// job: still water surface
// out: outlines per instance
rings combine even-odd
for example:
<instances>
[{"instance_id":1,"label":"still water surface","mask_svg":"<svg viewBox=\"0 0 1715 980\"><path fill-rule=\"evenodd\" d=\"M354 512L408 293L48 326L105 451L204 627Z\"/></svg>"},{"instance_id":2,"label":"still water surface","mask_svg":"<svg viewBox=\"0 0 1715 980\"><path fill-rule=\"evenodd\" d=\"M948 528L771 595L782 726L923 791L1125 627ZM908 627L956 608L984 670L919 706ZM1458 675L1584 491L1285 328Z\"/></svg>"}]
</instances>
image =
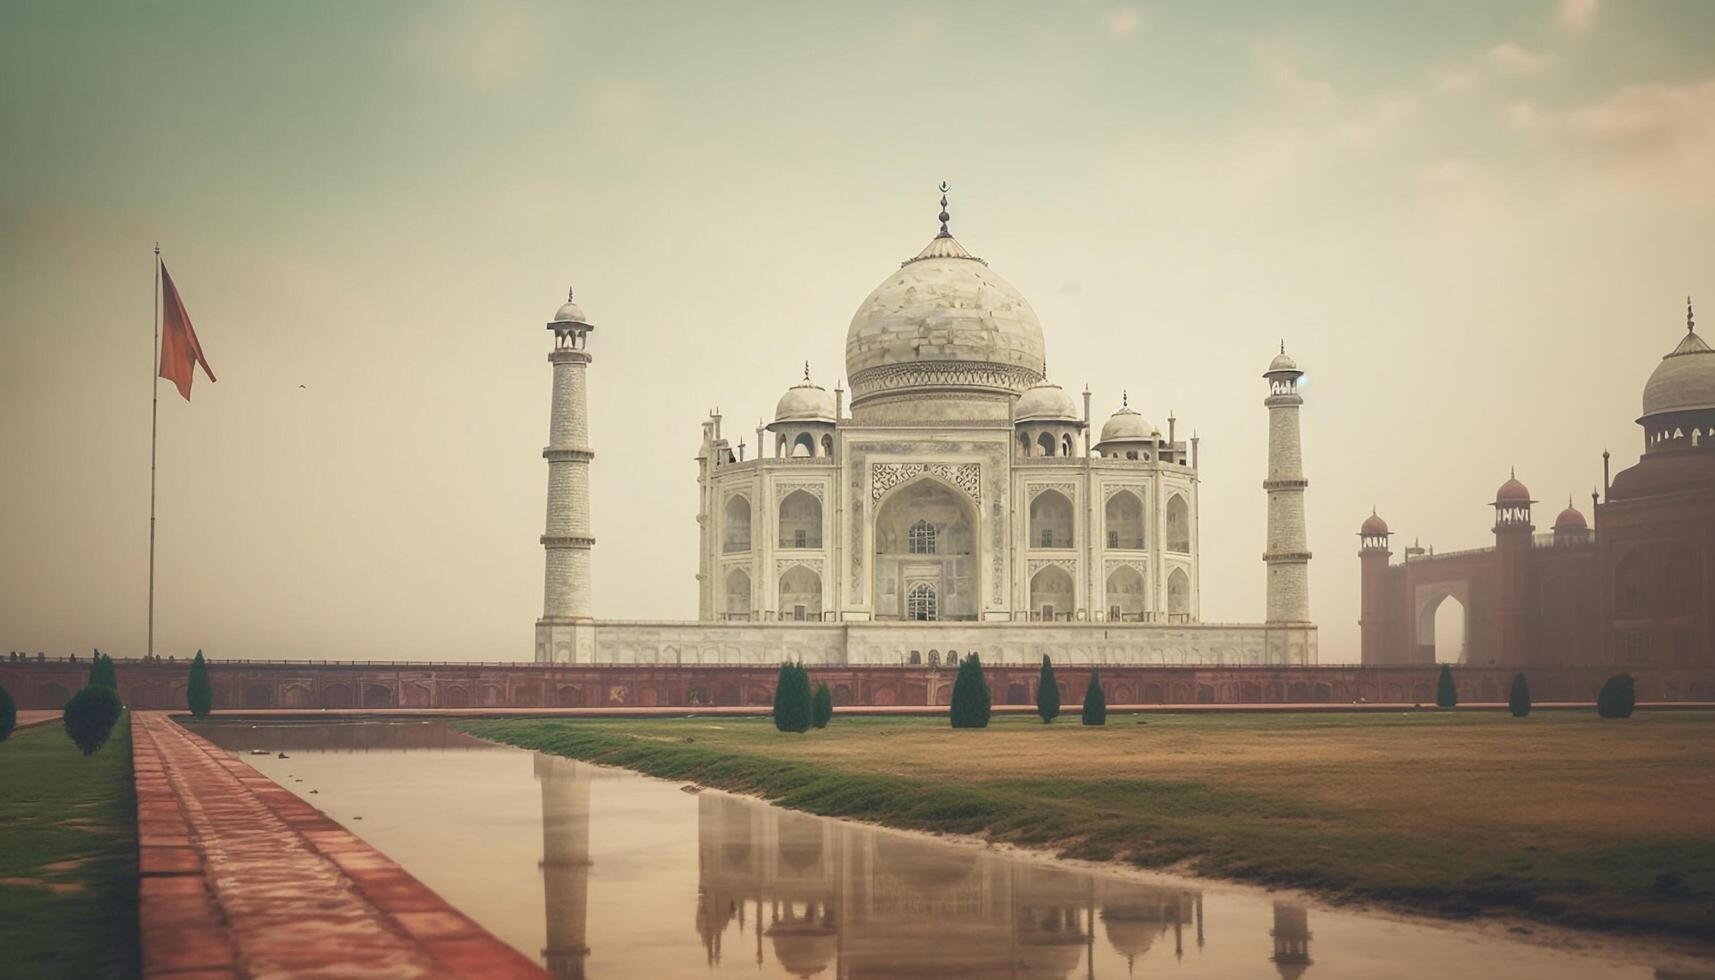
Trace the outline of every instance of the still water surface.
<instances>
[{"instance_id":1,"label":"still water surface","mask_svg":"<svg viewBox=\"0 0 1715 980\"><path fill-rule=\"evenodd\" d=\"M1105 874L959 842L947 842L816 817L713 791L688 793L676 783L483 742L433 722L201 726L198 730L306 799L395 860L500 938L569 978L914 978L985 977L1040 980L1146 977L1346 980L1417 977L1504 978L1715 978L1712 965L1610 945L1581 950L1547 948L1476 929L1328 909L1256 889L1161 876Z\"/></svg>"}]
</instances>

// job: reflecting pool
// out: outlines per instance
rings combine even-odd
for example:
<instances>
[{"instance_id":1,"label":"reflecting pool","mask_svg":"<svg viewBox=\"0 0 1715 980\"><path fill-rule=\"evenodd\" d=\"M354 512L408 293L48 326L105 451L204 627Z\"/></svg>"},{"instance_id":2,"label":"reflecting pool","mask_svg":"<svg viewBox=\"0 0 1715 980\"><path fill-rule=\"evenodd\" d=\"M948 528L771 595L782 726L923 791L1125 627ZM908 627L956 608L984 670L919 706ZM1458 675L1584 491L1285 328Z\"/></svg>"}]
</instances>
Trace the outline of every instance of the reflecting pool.
<instances>
[{"instance_id":1,"label":"reflecting pool","mask_svg":"<svg viewBox=\"0 0 1715 980\"><path fill-rule=\"evenodd\" d=\"M964 842L951 842L811 816L715 791L689 792L674 783L483 742L431 722L365 722L332 724L204 724L196 729L250 762L383 851L499 937L567 978L1017 978L1364 978L1715 977L1715 964L1594 939L1580 948L1556 948L1508 937L1502 931L1330 909L1256 889L1179 878L1096 872Z\"/></svg>"}]
</instances>

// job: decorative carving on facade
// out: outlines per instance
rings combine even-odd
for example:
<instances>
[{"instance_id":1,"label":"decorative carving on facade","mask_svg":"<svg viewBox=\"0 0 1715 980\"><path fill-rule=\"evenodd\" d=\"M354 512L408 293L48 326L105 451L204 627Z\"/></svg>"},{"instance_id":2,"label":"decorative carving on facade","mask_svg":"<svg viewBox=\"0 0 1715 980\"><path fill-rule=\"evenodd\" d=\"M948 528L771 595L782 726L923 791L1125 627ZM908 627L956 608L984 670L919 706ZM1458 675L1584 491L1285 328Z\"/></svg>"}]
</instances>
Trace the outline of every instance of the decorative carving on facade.
<instances>
[{"instance_id":1,"label":"decorative carving on facade","mask_svg":"<svg viewBox=\"0 0 1715 980\"><path fill-rule=\"evenodd\" d=\"M1104 566L1104 580L1120 568L1131 568L1138 571L1143 575L1146 582L1148 581L1149 563L1146 559L1106 559Z\"/></svg>"},{"instance_id":2,"label":"decorative carving on facade","mask_svg":"<svg viewBox=\"0 0 1715 980\"><path fill-rule=\"evenodd\" d=\"M926 463L909 462L905 463L871 463L871 476L870 497L871 501L879 501L886 492L920 475L927 474L935 476L949 483L980 503L982 498L981 477L981 465L977 463Z\"/></svg>"},{"instance_id":3,"label":"decorative carving on facade","mask_svg":"<svg viewBox=\"0 0 1715 980\"><path fill-rule=\"evenodd\" d=\"M1055 483L1030 483L1027 488L1027 501L1032 501L1043 492L1050 490L1057 491L1066 497L1068 501L1076 502L1077 498L1076 493L1076 484L1071 482L1057 482Z\"/></svg>"},{"instance_id":4,"label":"decorative carving on facade","mask_svg":"<svg viewBox=\"0 0 1715 980\"><path fill-rule=\"evenodd\" d=\"M1140 500L1147 500L1146 488L1140 484L1126 484L1110 483L1104 485L1104 503L1121 491L1128 491L1137 495Z\"/></svg>"},{"instance_id":5,"label":"decorative carving on facade","mask_svg":"<svg viewBox=\"0 0 1715 980\"><path fill-rule=\"evenodd\" d=\"M792 492L802 490L811 494L820 502L824 501L825 488L822 483L776 483L774 489L774 496L776 507Z\"/></svg>"},{"instance_id":6,"label":"decorative carving on facade","mask_svg":"<svg viewBox=\"0 0 1715 980\"><path fill-rule=\"evenodd\" d=\"M1075 577L1078 569L1078 560L1074 558L1044 558L1042 559L1029 559L1027 563L1027 579L1032 578L1045 567L1060 567Z\"/></svg>"},{"instance_id":7,"label":"decorative carving on facade","mask_svg":"<svg viewBox=\"0 0 1715 980\"><path fill-rule=\"evenodd\" d=\"M823 576L824 566L824 559L820 558L777 558L775 564L775 576L777 580L787 571L794 566L802 566L813 572L819 577Z\"/></svg>"},{"instance_id":8,"label":"decorative carving on facade","mask_svg":"<svg viewBox=\"0 0 1715 980\"><path fill-rule=\"evenodd\" d=\"M850 379L854 403L869 396L894 390L927 387L974 387L1015 392L1022 391L1042 380L1040 372L1022 366L964 361L916 361L908 363L883 365L857 372Z\"/></svg>"}]
</instances>

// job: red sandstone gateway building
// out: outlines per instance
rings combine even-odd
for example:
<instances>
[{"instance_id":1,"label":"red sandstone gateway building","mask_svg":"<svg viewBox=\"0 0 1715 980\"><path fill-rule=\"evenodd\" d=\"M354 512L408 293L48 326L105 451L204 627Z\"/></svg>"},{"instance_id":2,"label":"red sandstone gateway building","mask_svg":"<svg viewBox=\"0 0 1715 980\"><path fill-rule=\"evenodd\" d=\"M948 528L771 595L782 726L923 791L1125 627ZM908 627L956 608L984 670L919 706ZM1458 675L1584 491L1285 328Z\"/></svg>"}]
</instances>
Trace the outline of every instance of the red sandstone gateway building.
<instances>
[{"instance_id":1,"label":"red sandstone gateway building","mask_svg":"<svg viewBox=\"0 0 1715 980\"><path fill-rule=\"evenodd\" d=\"M1462 663L1528 667L1608 664L1644 668L1715 666L1715 352L1698 336L1688 303L1686 335L1655 369L1643 389L1641 418L1646 447L1638 463L1607 481L1603 498L1594 502L1594 528L1569 501L1548 532L1538 533L1532 521L1533 498L1516 476L1499 486L1494 502L1494 547L1432 556L1407 547L1402 564L1390 564L1389 528L1374 512L1360 528L1362 574L1361 657L1366 666L1435 663L1435 613L1452 597L1467 611Z\"/></svg>"}]
</instances>

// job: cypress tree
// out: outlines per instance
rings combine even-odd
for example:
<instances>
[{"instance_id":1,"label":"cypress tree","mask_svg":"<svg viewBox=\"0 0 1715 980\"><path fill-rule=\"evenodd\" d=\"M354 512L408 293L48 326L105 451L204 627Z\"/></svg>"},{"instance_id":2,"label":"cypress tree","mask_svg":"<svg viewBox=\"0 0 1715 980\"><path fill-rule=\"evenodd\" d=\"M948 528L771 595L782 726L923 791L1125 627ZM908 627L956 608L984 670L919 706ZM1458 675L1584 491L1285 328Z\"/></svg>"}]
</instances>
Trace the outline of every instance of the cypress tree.
<instances>
[{"instance_id":1,"label":"cypress tree","mask_svg":"<svg viewBox=\"0 0 1715 980\"><path fill-rule=\"evenodd\" d=\"M1452 708L1456 706L1458 701L1456 689L1449 665L1443 663L1439 676L1436 694L1436 705L1441 708Z\"/></svg>"},{"instance_id":2,"label":"cypress tree","mask_svg":"<svg viewBox=\"0 0 1715 980\"><path fill-rule=\"evenodd\" d=\"M1527 716L1531 709L1531 699L1525 675L1519 671L1513 679L1509 696L1509 708L1512 715L1521 718Z\"/></svg>"},{"instance_id":3,"label":"cypress tree","mask_svg":"<svg viewBox=\"0 0 1715 980\"><path fill-rule=\"evenodd\" d=\"M187 690L187 705L193 715L199 718L207 717L212 709L212 689L207 666L202 652L199 648L191 665Z\"/></svg>"},{"instance_id":4,"label":"cypress tree","mask_svg":"<svg viewBox=\"0 0 1715 980\"><path fill-rule=\"evenodd\" d=\"M123 710L116 689L101 685L89 685L73 695L64 707L63 722L68 735L86 756L92 755L105 744Z\"/></svg>"},{"instance_id":5,"label":"cypress tree","mask_svg":"<svg viewBox=\"0 0 1715 980\"><path fill-rule=\"evenodd\" d=\"M103 686L117 689L116 671L112 659L98 650L94 651L87 683L92 686Z\"/></svg>"},{"instance_id":6,"label":"cypress tree","mask_svg":"<svg viewBox=\"0 0 1715 980\"><path fill-rule=\"evenodd\" d=\"M815 728L822 729L826 728L830 721L833 711L831 692L825 683L819 683L816 689L812 705L812 723Z\"/></svg>"},{"instance_id":7,"label":"cypress tree","mask_svg":"<svg viewBox=\"0 0 1715 980\"><path fill-rule=\"evenodd\" d=\"M773 710L774 721L778 731L800 733L807 731L811 721L812 698L807 675L802 666L788 661L782 663L776 686Z\"/></svg>"},{"instance_id":8,"label":"cypress tree","mask_svg":"<svg viewBox=\"0 0 1715 980\"><path fill-rule=\"evenodd\" d=\"M0 685L0 742L6 740L15 728L16 718L16 708L14 700L4 687Z\"/></svg>"},{"instance_id":9,"label":"cypress tree","mask_svg":"<svg viewBox=\"0 0 1715 980\"><path fill-rule=\"evenodd\" d=\"M953 690L950 709L950 721L953 728L985 728L990 721L991 696L983 674L978 653L972 652L961 662Z\"/></svg>"},{"instance_id":10,"label":"cypress tree","mask_svg":"<svg viewBox=\"0 0 1715 980\"><path fill-rule=\"evenodd\" d=\"M1082 709L1082 723L1087 726L1105 726L1106 711L1105 696L1099 681L1099 670L1093 670L1085 694Z\"/></svg>"},{"instance_id":11,"label":"cypress tree","mask_svg":"<svg viewBox=\"0 0 1715 980\"><path fill-rule=\"evenodd\" d=\"M1049 656L1043 654L1036 699L1037 711L1044 723L1051 723L1061 711L1061 695Z\"/></svg>"},{"instance_id":12,"label":"cypress tree","mask_svg":"<svg viewBox=\"0 0 1715 980\"><path fill-rule=\"evenodd\" d=\"M1635 704L1635 681L1628 673L1621 673L1609 678L1600 689L1597 701L1598 714L1604 718L1626 718L1632 714Z\"/></svg>"}]
</instances>

